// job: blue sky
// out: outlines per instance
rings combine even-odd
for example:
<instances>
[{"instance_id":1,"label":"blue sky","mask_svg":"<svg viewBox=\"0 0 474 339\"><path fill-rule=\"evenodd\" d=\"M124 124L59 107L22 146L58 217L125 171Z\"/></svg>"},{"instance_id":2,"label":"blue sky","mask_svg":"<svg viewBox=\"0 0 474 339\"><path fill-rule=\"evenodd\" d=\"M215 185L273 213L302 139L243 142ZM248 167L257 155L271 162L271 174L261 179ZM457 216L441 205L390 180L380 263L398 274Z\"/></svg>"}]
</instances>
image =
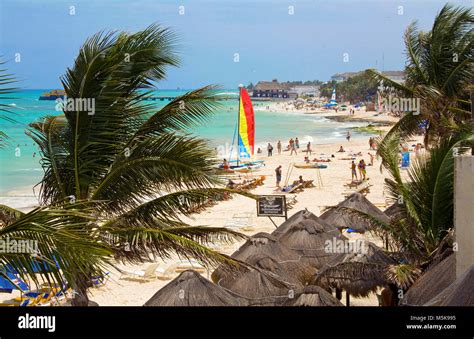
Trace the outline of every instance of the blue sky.
<instances>
[{"instance_id":1,"label":"blue sky","mask_svg":"<svg viewBox=\"0 0 474 339\"><path fill-rule=\"evenodd\" d=\"M436 14L447 1L427 0L269 0L256 1L242 0L203 0L181 1L139 0L135 1L109 0L0 0L0 54L8 61L7 68L20 79L22 88L60 88L59 78L73 62L81 45L87 37L101 30L114 30L137 31L152 23L159 23L172 28L180 35L181 68L169 68L168 79L158 84L158 88L193 88L209 84L218 84L227 88L233 88L240 84L276 78L280 80L328 80L333 73L373 68L392 70L402 69L404 64L403 31L412 20L418 20L419 27L425 30L430 28ZM472 7L472 2L456 0L450 3ZM15 62L15 53L20 53L22 62ZM75 15L70 15L70 6L75 6ZM239 53L239 62L234 62L235 53ZM349 60L344 63L344 53L348 54ZM184 6L184 15L180 15L180 6Z\"/></svg>"}]
</instances>

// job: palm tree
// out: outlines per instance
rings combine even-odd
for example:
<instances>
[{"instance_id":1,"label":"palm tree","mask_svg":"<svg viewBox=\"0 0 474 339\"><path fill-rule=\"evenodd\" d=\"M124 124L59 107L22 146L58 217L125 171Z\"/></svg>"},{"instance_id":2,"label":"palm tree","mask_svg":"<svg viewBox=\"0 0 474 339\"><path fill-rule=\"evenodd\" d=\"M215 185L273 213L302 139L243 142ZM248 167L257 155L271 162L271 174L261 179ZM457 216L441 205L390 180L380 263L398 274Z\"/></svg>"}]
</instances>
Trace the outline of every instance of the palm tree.
<instances>
[{"instance_id":1,"label":"palm tree","mask_svg":"<svg viewBox=\"0 0 474 339\"><path fill-rule=\"evenodd\" d=\"M474 133L461 133L445 138L437 145L431 149L430 153L415 160L408 171L406 180L402 175L399 166L400 157L399 153L400 137L397 133L393 132L380 145L378 152L382 159L381 169L387 169L391 177L385 179L388 195L397 206L398 211L388 223L368 214L354 209L343 207L334 207L339 211L350 215L372 225L374 232L386 241L390 250L388 254L397 260L397 264L385 266L385 277L389 283L396 284L399 288L406 290L420 274L423 267L427 267L429 263L453 248L453 236L454 196L453 192L454 170L454 155L463 153L463 146L474 147ZM368 262L366 267L370 268L374 263ZM357 280L357 276L353 275L352 279Z\"/></svg>"},{"instance_id":2,"label":"palm tree","mask_svg":"<svg viewBox=\"0 0 474 339\"><path fill-rule=\"evenodd\" d=\"M208 147L206 141L190 135L186 131L207 119L218 105L215 87L209 86L192 91L174 100L160 109L148 101L153 84L166 76L166 67L179 65L175 50L176 38L170 30L153 25L138 33L98 33L87 40L81 48L73 66L61 79L67 98L86 100L95 104L95 113L83 108L72 110L65 106L63 115L45 117L42 121L31 124L28 132L41 150L41 163L45 173L41 183L40 198L43 205L64 206L71 202L91 202L97 218L94 222L98 236L108 242L117 258L139 263L157 257L167 257L174 252L181 256L196 258L206 264L229 262L229 258L204 246L215 240L228 241L243 237L240 233L223 228L187 225L182 218L224 190L219 188L223 181L215 174L216 160L212 158L213 150ZM83 304L87 304L86 287L78 291ZM87 275L77 279L88 281Z\"/></svg>"},{"instance_id":3,"label":"palm tree","mask_svg":"<svg viewBox=\"0 0 474 339\"><path fill-rule=\"evenodd\" d=\"M470 118L468 85L472 78L474 67L474 15L471 9L453 6L446 4L436 16L431 30L427 32L420 31L415 21L409 25L404 36L407 58L405 70L406 80L404 84L400 84L373 70L366 70L376 81L383 82L384 87L391 87L398 95L413 98L419 98L421 103L420 115L414 112L407 112L391 130L404 136L409 136L419 131L420 122L429 121L425 134L425 146L429 145L432 139L436 142L440 137L447 136L460 130L469 130L473 128L469 122Z\"/></svg>"},{"instance_id":4,"label":"palm tree","mask_svg":"<svg viewBox=\"0 0 474 339\"><path fill-rule=\"evenodd\" d=\"M5 62L1 61L0 62L0 79L0 99L4 100L13 98L9 96L18 89L14 87L10 87L16 82L14 75L8 73L6 69L2 68ZM1 102L0 103L0 120L6 120L4 121L14 122L11 116L12 112L11 107ZM5 143L8 138L6 133L0 130L0 149L5 147Z\"/></svg>"}]
</instances>

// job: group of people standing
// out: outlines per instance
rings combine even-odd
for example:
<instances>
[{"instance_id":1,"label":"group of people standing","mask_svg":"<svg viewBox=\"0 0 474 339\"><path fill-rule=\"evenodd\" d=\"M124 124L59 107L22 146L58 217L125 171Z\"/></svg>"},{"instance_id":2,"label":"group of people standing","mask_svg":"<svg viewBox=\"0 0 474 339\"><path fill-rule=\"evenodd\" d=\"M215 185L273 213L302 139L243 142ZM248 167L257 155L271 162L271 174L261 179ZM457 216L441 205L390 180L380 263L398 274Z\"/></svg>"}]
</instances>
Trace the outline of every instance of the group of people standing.
<instances>
[{"instance_id":1,"label":"group of people standing","mask_svg":"<svg viewBox=\"0 0 474 339\"><path fill-rule=\"evenodd\" d=\"M295 139L291 138L287 147L287 151L288 149L290 151L290 155L294 155L293 154L297 155L297 151L300 147L300 142L297 136ZM273 155L273 151L274 147L271 143L267 143L267 154L269 157ZM282 150L282 144L280 140L277 143L277 150L278 154L281 154ZM308 141L307 149L310 153L311 147L310 149L310 144ZM260 153L260 149L259 148L258 153Z\"/></svg>"},{"instance_id":2,"label":"group of people standing","mask_svg":"<svg viewBox=\"0 0 474 339\"><path fill-rule=\"evenodd\" d=\"M354 160L352 161L351 166L352 177L352 181L356 180L365 180L367 179L366 174L366 166L367 166L364 160L362 158L356 166L356 164ZM357 172L357 168L359 172L359 179L358 177Z\"/></svg>"}]
</instances>

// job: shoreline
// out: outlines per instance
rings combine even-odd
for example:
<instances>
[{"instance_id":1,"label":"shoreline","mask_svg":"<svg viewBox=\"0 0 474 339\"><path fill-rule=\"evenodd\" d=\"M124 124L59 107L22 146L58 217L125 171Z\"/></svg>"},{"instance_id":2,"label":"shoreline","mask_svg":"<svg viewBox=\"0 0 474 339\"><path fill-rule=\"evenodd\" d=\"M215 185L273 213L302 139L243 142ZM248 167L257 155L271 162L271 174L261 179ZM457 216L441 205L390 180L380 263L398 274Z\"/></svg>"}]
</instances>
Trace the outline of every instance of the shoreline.
<instances>
[{"instance_id":1,"label":"shoreline","mask_svg":"<svg viewBox=\"0 0 474 339\"><path fill-rule=\"evenodd\" d=\"M349 154L361 152L362 156L356 156L356 162L363 158L369 164L369 153L375 154L375 150L369 150L368 139L361 135L348 141L342 136L337 142L323 143L312 143L312 154L309 158L326 158L331 160L325 170L295 168L293 164L304 163L306 144L300 141L300 148L297 155L290 155L289 151L278 154L275 143L273 156L267 156L266 148L257 158L265 161L265 167L253 173L233 173L233 180L243 180L265 176L264 184L250 191L256 195L282 194L276 190L274 169L281 164L283 171L282 184L295 182L301 174L304 180L312 180L317 183L320 176L322 186L305 189L301 193L287 195L289 199L294 199L295 203L288 211L288 217L301 210L307 209L318 216L328 207L336 205L343 200L348 191L345 185L351 181ZM209 227L228 227L237 215L247 215L249 219L249 227L236 230L248 236L261 232L270 233L276 228L268 218L257 217L255 201L242 196L235 196L228 200L219 202L203 211L182 220L193 226L202 225ZM110 268L110 278L104 286L90 290L90 299L102 306L141 306L160 289L176 277L179 273L173 272L168 279L158 279L147 282L139 282L121 278L121 273L115 269ZM384 190L386 172L380 173L379 160L375 160L374 166L367 166L367 173L371 187L366 197L378 207L384 210L388 204ZM22 187L14 190L16 197L0 196L0 203L4 204L8 200L8 204L25 212L37 205L37 198L33 196L32 187ZM210 247L229 256L243 244L244 240L228 244L216 243ZM351 306L378 306L375 293L366 298L352 298ZM382 245L381 240L369 233L359 234L344 234L351 240L363 239ZM358 112L353 116L344 118L344 122L351 122L356 119L365 119L372 122L374 112ZM145 270L149 264L135 265L116 263L117 267L128 270ZM180 260L174 256L167 260L158 259L157 262L163 270ZM210 279L211 270L201 272L203 277ZM337 152L341 144L345 149L345 153ZM276 224L280 224L285 220L275 217ZM389 126L380 126L385 131ZM287 140L282 140L284 148ZM296 113L305 113L300 110Z\"/></svg>"}]
</instances>

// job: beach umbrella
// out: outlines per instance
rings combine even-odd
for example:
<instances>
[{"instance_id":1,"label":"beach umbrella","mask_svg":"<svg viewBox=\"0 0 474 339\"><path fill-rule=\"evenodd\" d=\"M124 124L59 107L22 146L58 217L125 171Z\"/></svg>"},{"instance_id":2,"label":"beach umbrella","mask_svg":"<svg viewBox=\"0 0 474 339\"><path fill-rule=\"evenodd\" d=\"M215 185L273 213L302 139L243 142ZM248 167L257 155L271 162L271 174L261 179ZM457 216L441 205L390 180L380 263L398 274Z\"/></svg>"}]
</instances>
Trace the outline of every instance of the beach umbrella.
<instances>
[{"instance_id":1,"label":"beach umbrella","mask_svg":"<svg viewBox=\"0 0 474 339\"><path fill-rule=\"evenodd\" d=\"M282 270L280 271L282 279L294 279L294 278L303 280L311 275L311 270L305 262L301 261L301 254L294 251L283 244L274 236L264 232L260 232L252 236L235 252L230 257L247 263L251 265L257 264L256 259L260 260L262 258L268 258L280 264ZM227 272L224 267L220 267L215 270L213 274L218 281L223 274L231 274Z\"/></svg>"},{"instance_id":2,"label":"beach umbrella","mask_svg":"<svg viewBox=\"0 0 474 339\"><path fill-rule=\"evenodd\" d=\"M298 218L288 225L282 225L286 231L278 237L279 241L291 249L302 255L302 261L308 264L312 269L313 273L333 258L337 254L332 251L328 251L328 244L331 245L340 241L347 241L347 238L343 236L339 230L326 224L323 220L315 216L302 215L302 218Z\"/></svg>"},{"instance_id":3,"label":"beach umbrella","mask_svg":"<svg viewBox=\"0 0 474 339\"><path fill-rule=\"evenodd\" d=\"M282 306L305 306L309 307L326 306L344 306L341 302L330 293L318 286L312 285L304 287L304 291L293 298L286 301Z\"/></svg>"},{"instance_id":4,"label":"beach umbrella","mask_svg":"<svg viewBox=\"0 0 474 339\"><path fill-rule=\"evenodd\" d=\"M344 211L345 208L356 210L364 213L370 215L370 216L386 223L390 223L390 219L379 209L374 205L363 195L359 193L353 193L343 201L334 207L329 209L319 217L329 224L339 228L349 228L362 233L371 229L370 223L362 217L348 211Z\"/></svg>"},{"instance_id":5,"label":"beach umbrella","mask_svg":"<svg viewBox=\"0 0 474 339\"><path fill-rule=\"evenodd\" d=\"M249 304L254 306L273 305L279 305L302 290L302 286L299 282L291 281L286 281L274 272L280 273L284 270L278 263L270 258L265 261L263 257L257 258L250 258L250 260L256 263L255 266L247 266L241 265L238 269L233 271L232 274L221 275L218 280L214 272L211 276L212 280L218 285L232 292L238 296L249 300Z\"/></svg>"},{"instance_id":6,"label":"beach umbrella","mask_svg":"<svg viewBox=\"0 0 474 339\"><path fill-rule=\"evenodd\" d=\"M454 282L456 278L456 272L455 255L451 253L449 256L437 262L432 263L407 291L404 295L400 302L400 305L421 306L428 302L433 298L440 293Z\"/></svg>"},{"instance_id":7,"label":"beach umbrella","mask_svg":"<svg viewBox=\"0 0 474 339\"><path fill-rule=\"evenodd\" d=\"M474 306L474 265L473 265L457 279L439 294L425 304L425 306Z\"/></svg>"},{"instance_id":8,"label":"beach umbrella","mask_svg":"<svg viewBox=\"0 0 474 339\"><path fill-rule=\"evenodd\" d=\"M395 202L383 211L384 214L391 219L397 217L402 214L402 210L399 203Z\"/></svg>"},{"instance_id":9,"label":"beach umbrella","mask_svg":"<svg viewBox=\"0 0 474 339\"><path fill-rule=\"evenodd\" d=\"M289 229L291 228L293 224L306 220L312 220L318 223L323 227L325 231L331 231L337 228L329 224L325 221L318 217L314 214L306 209L298 212L294 214L284 222L276 229L271 233L274 236L278 239L282 235Z\"/></svg>"},{"instance_id":10,"label":"beach umbrella","mask_svg":"<svg viewBox=\"0 0 474 339\"><path fill-rule=\"evenodd\" d=\"M311 283L321 286L326 289L333 288L344 290L351 295L358 297L367 297L371 292L375 292L377 288L392 282L388 278L386 273L389 266L398 263L382 249L370 242L365 241L363 246L358 248L350 253L342 253L333 258L333 260L322 267L317 273Z\"/></svg>"},{"instance_id":11,"label":"beach umbrella","mask_svg":"<svg viewBox=\"0 0 474 339\"><path fill-rule=\"evenodd\" d=\"M214 284L195 271L191 270L186 270L154 294L143 306L239 306L246 305L245 301L233 295L221 287Z\"/></svg>"}]
</instances>

